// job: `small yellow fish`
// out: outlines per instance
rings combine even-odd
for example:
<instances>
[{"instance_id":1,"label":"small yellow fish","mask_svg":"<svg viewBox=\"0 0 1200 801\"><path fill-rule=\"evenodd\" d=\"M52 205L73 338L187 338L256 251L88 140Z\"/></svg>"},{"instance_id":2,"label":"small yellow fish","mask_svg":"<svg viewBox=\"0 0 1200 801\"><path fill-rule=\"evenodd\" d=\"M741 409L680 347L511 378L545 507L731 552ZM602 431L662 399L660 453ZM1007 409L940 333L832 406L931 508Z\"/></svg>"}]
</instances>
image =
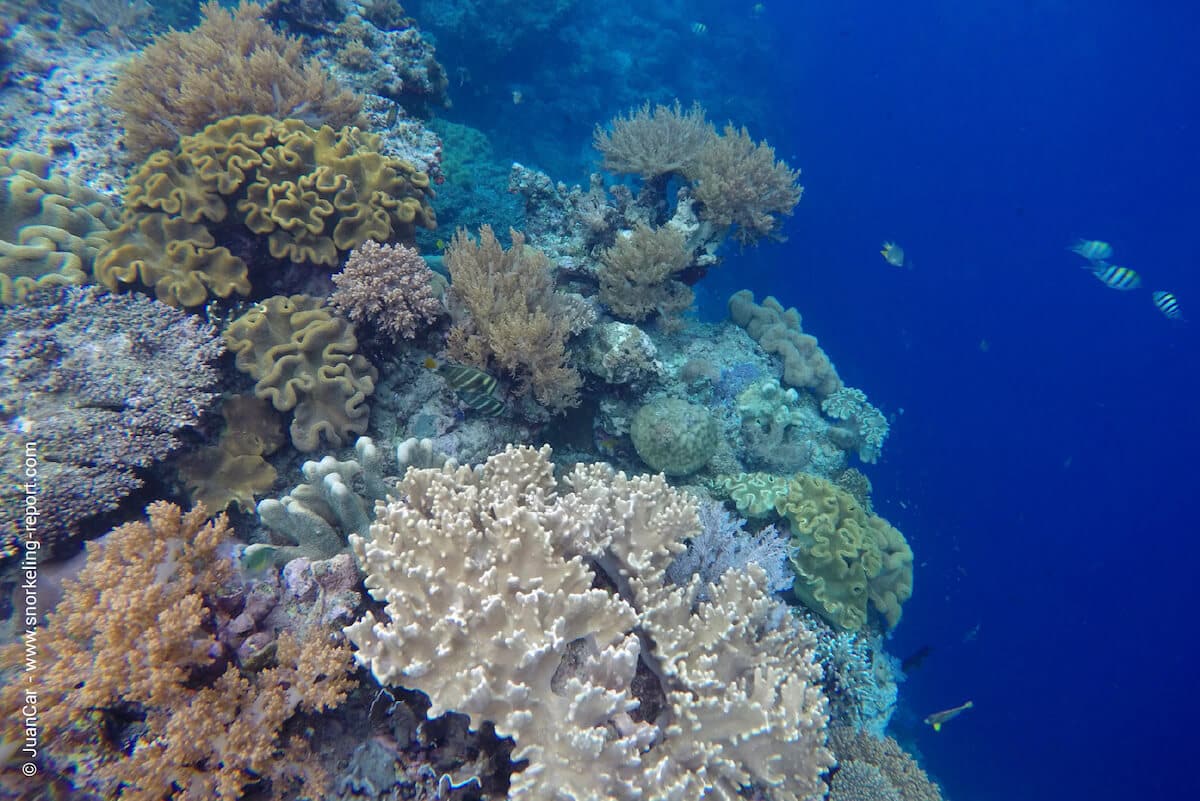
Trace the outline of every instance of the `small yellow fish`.
<instances>
[{"instance_id":1,"label":"small yellow fish","mask_svg":"<svg viewBox=\"0 0 1200 801\"><path fill-rule=\"evenodd\" d=\"M446 244L443 239L439 238L434 243L436 250L440 252L446 250Z\"/></svg>"},{"instance_id":2,"label":"small yellow fish","mask_svg":"<svg viewBox=\"0 0 1200 801\"><path fill-rule=\"evenodd\" d=\"M885 242L880 253L889 264L896 267L907 267L911 268L911 264L906 264L905 253L902 247L893 242Z\"/></svg>"},{"instance_id":3,"label":"small yellow fish","mask_svg":"<svg viewBox=\"0 0 1200 801\"><path fill-rule=\"evenodd\" d=\"M959 706L934 713L924 719L925 723L932 726L935 732L940 731L941 726L946 722L956 717L966 710L973 708L973 701L970 700Z\"/></svg>"},{"instance_id":4,"label":"small yellow fish","mask_svg":"<svg viewBox=\"0 0 1200 801\"><path fill-rule=\"evenodd\" d=\"M694 22L691 26L692 33L698 36L702 36L706 34L708 29L707 25L701 22Z\"/></svg>"},{"instance_id":5,"label":"small yellow fish","mask_svg":"<svg viewBox=\"0 0 1200 801\"><path fill-rule=\"evenodd\" d=\"M1112 257L1112 248L1108 243L1098 240L1079 240L1068 249L1090 261L1098 262L1106 260Z\"/></svg>"}]
</instances>

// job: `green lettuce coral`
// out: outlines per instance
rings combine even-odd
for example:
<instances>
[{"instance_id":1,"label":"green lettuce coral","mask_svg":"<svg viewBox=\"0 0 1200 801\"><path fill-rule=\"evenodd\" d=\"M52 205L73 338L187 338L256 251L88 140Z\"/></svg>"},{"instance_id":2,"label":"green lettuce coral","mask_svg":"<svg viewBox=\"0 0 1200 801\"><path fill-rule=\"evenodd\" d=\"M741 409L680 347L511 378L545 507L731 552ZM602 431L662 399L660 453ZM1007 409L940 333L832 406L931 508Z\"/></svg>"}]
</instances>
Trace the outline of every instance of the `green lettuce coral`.
<instances>
[{"instance_id":1,"label":"green lettuce coral","mask_svg":"<svg viewBox=\"0 0 1200 801\"><path fill-rule=\"evenodd\" d=\"M116 211L107 198L54 172L49 158L36 153L0 148L0 304L20 303L33 289L83 283L97 253L107 242L110 232L118 223Z\"/></svg>"},{"instance_id":2,"label":"green lettuce coral","mask_svg":"<svg viewBox=\"0 0 1200 801\"><path fill-rule=\"evenodd\" d=\"M867 513L852 496L825 479L798 473L789 483L787 494L776 500L776 511L790 523L795 551L790 561L798 577L792 589L798 598L835 625L848 630L857 630L867 623L868 603L882 614L890 629L899 622L902 604L912 595L912 552L902 534L880 517Z\"/></svg>"},{"instance_id":3,"label":"green lettuce coral","mask_svg":"<svg viewBox=\"0 0 1200 801\"><path fill-rule=\"evenodd\" d=\"M332 314L321 299L303 295L272 296L231 323L224 335L229 350L236 354L236 367L256 380L254 395L270 401L277 411L294 411L290 432L294 446L305 453L317 449L322 435L334 448L349 443L351 434L365 433L370 413L365 399L373 393L378 371L356 351L358 343L350 323Z\"/></svg>"},{"instance_id":4,"label":"green lettuce coral","mask_svg":"<svg viewBox=\"0 0 1200 801\"><path fill-rule=\"evenodd\" d=\"M271 258L336 268L342 254L367 241L413 241L416 226L436 227L428 176L407 162L380 154L378 137L353 127L313 129L300 120L248 115L225 118L180 141L178 149L153 153L133 175L126 190L122 224L95 262L96 279L115 290L138 282L154 288L159 298L174 305L197 306L212 296L248 295L251 289L247 264L228 247L252 234L264 238Z\"/></svg>"}]
</instances>

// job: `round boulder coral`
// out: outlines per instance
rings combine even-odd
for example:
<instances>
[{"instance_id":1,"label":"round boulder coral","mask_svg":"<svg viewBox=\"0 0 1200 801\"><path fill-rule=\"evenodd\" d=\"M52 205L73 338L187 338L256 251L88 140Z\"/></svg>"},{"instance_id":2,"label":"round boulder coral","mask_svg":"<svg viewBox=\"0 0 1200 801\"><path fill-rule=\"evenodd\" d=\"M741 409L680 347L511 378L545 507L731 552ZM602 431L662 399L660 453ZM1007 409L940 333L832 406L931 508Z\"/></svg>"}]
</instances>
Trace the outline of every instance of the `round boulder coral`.
<instances>
[{"instance_id":1,"label":"round boulder coral","mask_svg":"<svg viewBox=\"0 0 1200 801\"><path fill-rule=\"evenodd\" d=\"M652 469L674 476L682 476L695 472L708 463L715 451L719 440L717 423L706 409L675 398L644 405L634 417L630 430L631 439L638 454Z\"/></svg>"}]
</instances>

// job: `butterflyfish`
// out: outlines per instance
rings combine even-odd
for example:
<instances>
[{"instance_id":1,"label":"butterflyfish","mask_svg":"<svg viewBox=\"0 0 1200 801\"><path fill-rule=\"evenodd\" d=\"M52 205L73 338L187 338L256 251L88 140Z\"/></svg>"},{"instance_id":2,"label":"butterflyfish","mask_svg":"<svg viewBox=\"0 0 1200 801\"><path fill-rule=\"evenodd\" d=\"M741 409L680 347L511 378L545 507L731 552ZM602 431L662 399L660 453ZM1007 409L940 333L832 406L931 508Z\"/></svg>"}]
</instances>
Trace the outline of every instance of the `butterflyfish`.
<instances>
[{"instance_id":1,"label":"butterflyfish","mask_svg":"<svg viewBox=\"0 0 1200 801\"><path fill-rule=\"evenodd\" d=\"M924 719L925 723L932 726L935 732L940 731L941 726L946 722L956 717L966 710L973 708L973 701L970 700L959 706L934 713Z\"/></svg>"},{"instance_id":2,"label":"butterflyfish","mask_svg":"<svg viewBox=\"0 0 1200 801\"><path fill-rule=\"evenodd\" d=\"M1183 320L1183 316L1176 298L1173 293L1165 291L1156 291L1152 293L1152 297L1154 304L1168 319L1177 321Z\"/></svg>"},{"instance_id":3,"label":"butterflyfish","mask_svg":"<svg viewBox=\"0 0 1200 801\"><path fill-rule=\"evenodd\" d=\"M1093 266L1093 274L1109 288L1124 291L1136 289L1142 285L1140 274L1131 269L1101 262Z\"/></svg>"},{"instance_id":4,"label":"butterflyfish","mask_svg":"<svg viewBox=\"0 0 1200 801\"><path fill-rule=\"evenodd\" d=\"M880 252L886 262L895 267L911 267L911 264L906 265L905 253L902 247L893 242L885 242Z\"/></svg>"},{"instance_id":5,"label":"butterflyfish","mask_svg":"<svg viewBox=\"0 0 1200 801\"><path fill-rule=\"evenodd\" d=\"M423 363L425 367L438 373L451 387L459 398L466 406L489 416L496 416L504 410L506 404L497 394L497 379L485 372L470 366L438 361L432 358L426 358Z\"/></svg>"},{"instance_id":6,"label":"butterflyfish","mask_svg":"<svg viewBox=\"0 0 1200 801\"><path fill-rule=\"evenodd\" d=\"M1107 242L1096 240L1079 240L1068 249L1086 259L1095 262L1104 261L1111 258L1113 252L1111 247Z\"/></svg>"}]
</instances>

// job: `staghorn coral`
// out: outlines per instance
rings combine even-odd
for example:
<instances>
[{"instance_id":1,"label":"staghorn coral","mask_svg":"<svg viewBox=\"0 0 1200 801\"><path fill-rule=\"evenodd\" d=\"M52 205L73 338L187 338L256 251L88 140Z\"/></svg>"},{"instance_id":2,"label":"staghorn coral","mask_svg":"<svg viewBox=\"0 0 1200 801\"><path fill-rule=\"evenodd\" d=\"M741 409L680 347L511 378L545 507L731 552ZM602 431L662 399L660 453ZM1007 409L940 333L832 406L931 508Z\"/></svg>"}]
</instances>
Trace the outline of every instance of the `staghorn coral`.
<instances>
[{"instance_id":1,"label":"staghorn coral","mask_svg":"<svg viewBox=\"0 0 1200 801\"><path fill-rule=\"evenodd\" d=\"M117 213L107 198L56 173L48 157L29 152L0 148L0 304L20 303L32 289L83 283L96 254L107 243L110 232L118 225Z\"/></svg>"},{"instance_id":2,"label":"staghorn coral","mask_svg":"<svg viewBox=\"0 0 1200 801\"><path fill-rule=\"evenodd\" d=\"M420 329L432 324L445 310L434 289L444 289L444 280L430 269L416 249L401 245L381 245L369 239L353 249L341 272L332 276L336 288L330 298L331 304L358 326L369 325L370 329L379 331L394 342L415 337Z\"/></svg>"},{"instance_id":3,"label":"staghorn coral","mask_svg":"<svg viewBox=\"0 0 1200 801\"><path fill-rule=\"evenodd\" d=\"M126 189L122 223L95 262L95 278L114 290L138 282L154 287L157 297L174 305L197 306L212 296L248 295L251 290L246 262L228 248L249 234L265 237L271 258L336 267L341 254L369 240L413 239L416 226L432 227L437 223L430 204L429 178L406 162L380 155L378 137L353 128L311 128L300 120L250 116L228 117L181 141L177 150L153 153L132 177Z\"/></svg>"},{"instance_id":4,"label":"staghorn coral","mask_svg":"<svg viewBox=\"0 0 1200 801\"><path fill-rule=\"evenodd\" d=\"M196 424L217 396L213 390L219 375L213 364L224 350L212 326L146 296L112 295L93 287L43 290L28 296L26 304L0 311L0 412L4 425L0 432L7 453L24 452L23 442L36 444L40 463L43 536L48 544L77 533L84 520L115 508L125 496L141 486L148 470L178 447L177 433ZM16 514L20 481L6 472L17 467L11 459L0 485L0 530L7 515Z\"/></svg>"},{"instance_id":5,"label":"staghorn coral","mask_svg":"<svg viewBox=\"0 0 1200 801\"><path fill-rule=\"evenodd\" d=\"M82 797L121 798L130 801L235 801L249 785L266 782L272 798L296 798L297 783L313 794L320 792L320 770L304 764L308 749L299 738L283 741L283 725L298 712L318 712L341 704L351 686L349 649L312 629L299 639L286 632L278 637L272 665L251 675L228 660L227 646L214 635L214 618L223 618L218 598L233 582L233 566L223 551L231 535L224 516L206 524L202 506L184 514L178 507L161 501L147 508L148 522L132 522L113 530L102 542L89 544L87 562L77 579L66 584L63 598L38 640L40 665L35 678L43 740L42 772L68 776ZM0 744L17 742L25 732L17 729L27 686L14 681L0 690L0 707L5 714ZM7 648L4 661L15 663L17 646Z\"/></svg>"},{"instance_id":6,"label":"staghorn coral","mask_svg":"<svg viewBox=\"0 0 1200 801\"><path fill-rule=\"evenodd\" d=\"M366 399L373 393L378 371L357 350L358 343L350 324L329 312L322 300L305 295L273 296L233 321L223 335L230 350L236 354L236 367L256 380L254 395L269 400L277 411L295 411L289 431L294 447L306 453L316 449L323 435L334 447L345 444L350 434L364 434L370 417Z\"/></svg>"},{"instance_id":7,"label":"staghorn coral","mask_svg":"<svg viewBox=\"0 0 1200 801\"><path fill-rule=\"evenodd\" d=\"M794 387L810 389L821 399L842 388L842 383L833 365L814 337L803 333L800 314L794 307L786 309L772 296L766 297L761 305L755 304L751 290L741 290L730 297L728 304L730 316L736 324L743 328L768 353L779 355L784 363L783 382Z\"/></svg>"},{"instance_id":8,"label":"staghorn coral","mask_svg":"<svg viewBox=\"0 0 1200 801\"><path fill-rule=\"evenodd\" d=\"M787 494L776 499L776 511L790 523L795 551L790 559L798 578L792 588L797 597L836 626L848 630L857 630L866 624L869 604L882 614L891 629L899 622L902 604L912 595L913 575L913 554L902 534L880 517L867 514L849 494L825 479L798 473L788 484Z\"/></svg>"},{"instance_id":9,"label":"staghorn coral","mask_svg":"<svg viewBox=\"0 0 1200 801\"><path fill-rule=\"evenodd\" d=\"M817 799L824 792L818 777L831 761L823 746L824 699L812 684L819 678L811 654L813 640L767 594L761 569L726 575L707 601L697 601L698 578L681 588L666 582L666 570L698 523L693 504L658 477L627 477L603 465L577 465L561 487L555 482L549 451L510 447L481 466L409 471L365 538L352 535L352 547L368 574L367 588L386 608L386 618L372 612L345 630L380 683L419 689L431 698L430 719L452 709L469 716L473 729L492 722L498 735L514 739L513 761L530 761L510 782L509 799L599 798L637 799L648 786L662 798L700 798L732 801L753 788L769 799Z\"/></svg>"},{"instance_id":10,"label":"staghorn coral","mask_svg":"<svg viewBox=\"0 0 1200 801\"><path fill-rule=\"evenodd\" d=\"M496 238L490 226L483 225L477 243L462 228L457 231L446 252L444 261L452 280L447 296L454 323L446 340L449 358L489 371L499 371L516 382L515 395L532 395L542 407L555 414L580 404L579 391L583 379L567 362L567 339L591 323L590 316L580 316L566 296L556 291L548 260L540 251L526 246L524 235L512 230L512 247L506 251Z\"/></svg>"},{"instance_id":11,"label":"staghorn coral","mask_svg":"<svg viewBox=\"0 0 1200 801\"><path fill-rule=\"evenodd\" d=\"M212 0L201 7L204 18L197 28L189 32L172 31L158 38L126 68L113 90L112 105L122 115L126 147L139 160L160 148L172 149L181 139L222 118L242 114L261 114L325 122L336 128L360 123L360 99L339 87L315 60L303 61L301 41L275 32L262 18L264 7L255 3L245 3L231 12Z\"/></svg>"},{"instance_id":12,"label":"staghorn coral","mask_svg":"<svg viewBox=\"0 0 1200 801\"><path fill-rule=\"evenodd\" d=\"M685 113L677 99L672 107L657 104L652 112L649 101L639 108L630 111L628 116L618 115L610 122L611 132L597 125L593 135L593 145L604 157L603 168L616 173L637 174L648 180L672 173L685 173L693 170L696 161L707 144L716 137L715 131L705 118L705 111L697 102Z\"/></svg>"},{"instance_id":13,"label":"staghorn coral","mask_svg":"<svg viewBox=\"0 0 1200 801\"><path fill-rule=\"evenodd\" d=\"M693 255L682 232L671 226L653 228L640 223L626 235L619 235L614 245L600 253L599 298L616 316L638 322L654 314L666 317L675 315L689 308L695 299L690 287L679 280L679 274L692 265Z\"/></svg>"},{"instance_id":14,"label":"staghorn coral","mask_svg":"<svg viewBox=\"0 0 1200 801\"><path fill-rule=\"evenodd\" d=\"M744 127L739 130L728 124L722 136L711 136L683 172L693 184L692 194L703 206L701 216L719 226L736 226L733 236L743 246L756 244L761 238L784 239L778 231L781 215L791 215L803 192L798 182L799 170L792 170L784 161L776 161L774 150L765 141L755 144Z\"/></svg>"}]
</instances>

